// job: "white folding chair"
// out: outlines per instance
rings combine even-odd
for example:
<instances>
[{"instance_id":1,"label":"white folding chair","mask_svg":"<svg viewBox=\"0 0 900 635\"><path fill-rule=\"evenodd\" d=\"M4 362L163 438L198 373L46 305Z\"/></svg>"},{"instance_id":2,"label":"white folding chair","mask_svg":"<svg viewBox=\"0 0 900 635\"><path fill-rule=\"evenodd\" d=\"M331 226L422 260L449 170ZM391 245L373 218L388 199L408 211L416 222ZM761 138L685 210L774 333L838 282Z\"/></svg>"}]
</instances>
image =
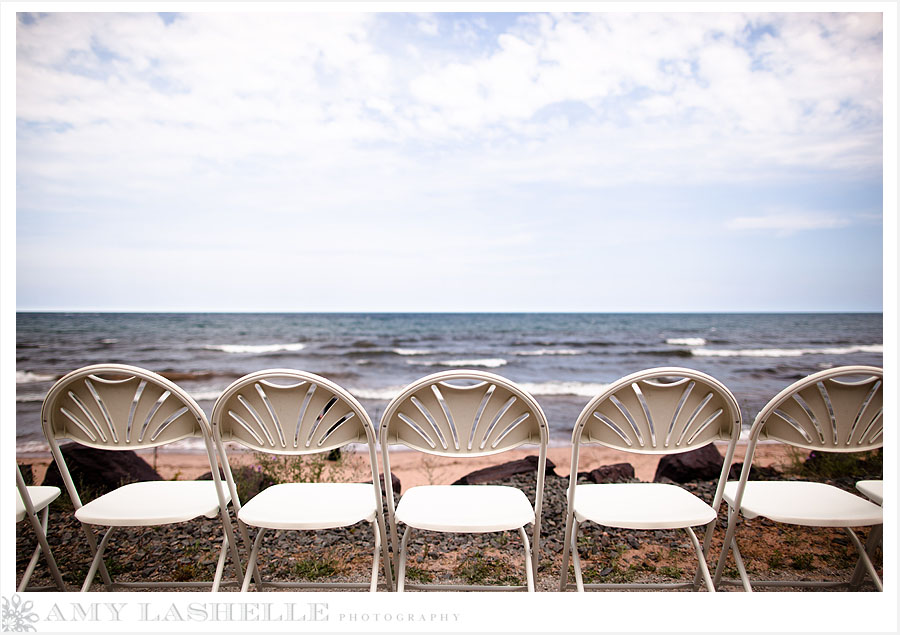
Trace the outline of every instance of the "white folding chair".
<instances>
[{"instance_id":1,"label":"white folding chair","mask_svg":"<svg viewBox=\"0 0 900 635\"><path fill-rule=\"evenodd\" d=\"M260 591L265 586L311 588L316 587L377 589L379 560L383 566L385 585L389 591L393 587L388 546L385 534L381 485L378 472L375 429L365 410L349 392L325 378L299 370L271 369L253 373L237 380L221 394L214 407L211 421L217 446L224 462L226 479L237 514L242 535L249 544L247 525L258 528L241 590L246 592L254 576ZM257 562L262 541L268 530L314 530L350 526L363 521L370 523L374 534L374 548L370 583L302 582L263 581ZM225 441L232 441L259 452L298 456L323 453L353 443L366 444L373 483L280 483L267 488L245 503L240 502L224 445Z\"/></svg>"},{"instance_id":2,"label":"white folding chair","mask_svg":"<svg viewBox=\"0 0 900 635\"><path fill-rule=\"evenodd\" d=\"M448 457L484 456L497 454L526 444L539 445L535 501L533 507L524 492L515 487L495 485L433 485L413 487L403 494L396 508L392 489L387 488L388 510L399 592L407 588L453 590L534 590L534 579L539 561L541 510L548 432L547 421L536 399L513 383L498 375L472 370L454 370L429 375L409 385L389 403L382 418L380 434L385 474L390 474L389 446L399 444L427 454ZM408 542L413 529L440 532L480 533L518 530L524 546L527 585L517 586L407 584L405 579ZM524 526L533 522L533 551ZM407 525L401 540L398 544L397 522Z\"/></svg>"},{"instance_id":3,"label":"white folding chair","mask_svg":"<svg viewBox=\"0 0 900 635\"><path fill-rule=\"evenodd\" d=\"M588 589L659 588L698 588L701 576L709 591L715 591L705 558L741 424L740 410L731 392L713 377L691 369L668 367L644 370L619 379L587 404L577 420L572 436L572 454L560 590L575 587L579 592ZM587 521L610 527L640 530L684 529L693 544L699 563L694 581L677 583L584 583L577 545L578 529ZM580 445L594 443L631 453L667 455L696 449L715 441L729 441L712 507L678 485L654 483L577 484ZM692 527L705 526L706 532L702 548ZM571 550L575 584L568 583L569 554Z\"/></svg>"},{"instance_id":4,"label":"white folding chair","mask_svg":"<svg viewBox=\"0 0 900 635\"><path fill-rule=\"evenodd\" d=\"M735 533L739 518L765 517L775 522L814 527L843 527L860 555L861 563L879 591L883 587L868 553L852 528L869 526L880 533L882 522L882 507L853 494L825 483L802 481L749 481L748 477L755 448L759 440L766 439L809 450L843 453L867 451L879 448L883 445L882 369L868 366L844 366L818 372L796 382L778 393L758 414L750 431L748 445L740 480L727 483L724 496L728 504L729 520L722 552L714 576L714 583L741 585L747 591L752 591L752 586L829 587L858 582L861 576L852 576L850 582L765 580L750 581L738 547ZM740 580L723 580L722 575L728 551L733 554Z\"/></svg>"},{"instance_id":5,"label":"white folding chair","mask_svg":"<svg viewBox=\"0 0 900 635\"><path fill-rule=\"evenodd\" d=\"M64 592L66 588L47 540L47 533L49 517L49 505L62 493L59 488L51 486L27 486L17 464L17 487L18 493L16 505L16 523L22 521L27 516L34 531L38 543L16 591L32 591L56 588ZM55 587L29 587L28 584L34 572L37 562L42 550L55 583ZM37 516L37 512L42 512L41 521Z\"/></svg>"},{"instance_id":6,"label":"white folding chair","mask_svg":"<svg viewBox=\"0 0 900 635\"><path fill-rule=\"evenodd\" d=\"M856 483L856 488L870 500L880 506L883 506L883 480L879 479L875 480L863 480ZM874 556L875 552L882 540L882 525L871 527L866 543L866 552L871 560ZM865 574L865 563L860 559L851 579L850 588L856 588L862 581Z\"/></svg>"},{"instance_id":7,"label":"white folding chair","mask_svg":"<svg viewBox=\"0 0 900 635\"><path fill-rule=\"evenodd\" d=\"M226 546L230 546L235 572L241 578L241 565L227 506L229 494L220 479L217 459L206 415L188 394L169 380L144 369L120 364L99 364L85 367L67 374L54 384L44 401L42 409L43 430L75 510L75 516L81 523L94 557L81 590L88 591L98 570L107 589L142 587L207 586L210 582L114 582L103 563L103 554L115 528L156 526L184 522L203 516L210 518L220 515L223 525L223 537L212 589L216 592L221 584L226 556ZM156 447L187 438L203 439L213 477L212 481L146 481L127 484L83 504L59 446L59 439L70 439L88 447L110 450L133 450ZM93 530L95 526L108 528L98 544Z\"/></svg>"},{"instance_id":8,"label":"white folding chair","mask_svg":"<svg viewBox=\"0 0 900 635\"><path fill-rule=\"evenodd\" d=\"M883 480L878 480L863 480L856 483L856 488L868 498L878 505L883 505Z\"/></svg>"}]
</instances>

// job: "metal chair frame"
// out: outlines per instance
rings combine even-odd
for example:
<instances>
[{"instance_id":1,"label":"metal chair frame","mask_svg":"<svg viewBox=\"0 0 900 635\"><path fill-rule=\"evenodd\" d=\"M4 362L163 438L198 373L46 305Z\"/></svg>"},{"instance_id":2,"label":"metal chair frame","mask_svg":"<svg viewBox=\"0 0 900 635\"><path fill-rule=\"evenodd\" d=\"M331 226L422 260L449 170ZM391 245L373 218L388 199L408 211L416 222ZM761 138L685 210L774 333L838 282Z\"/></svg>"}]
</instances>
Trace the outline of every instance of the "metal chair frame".
<instances>
[{"instance_id":1,"label":"metal chair frame","mask_svg":"<svg viewBox=\"0 0 900 635\"><path fill-rule=\"evenodd\" d=\"M399 542L396 516L397 508L391 488L387 489L386 496L398 591L408 589L454 591L471 590L510 591L533 590L539 559L542 497L545 472L548 429L546 418L538 402L532 396L512 382L498 375L482 371L461 369L441 372L424 377L410 384L387 405L381 421L380 435L385 475L390 473L390 446L399 444L426 454L447 457L485 456L497 454L527 444L539 445L531 545L523 525L516 528L522 540L525 555L526 585L451 585L407 583L405 577L408 544L413 528L407 525ZM482 485L462 486L421 486L422 491L432 487L482 488ZM459 530L442 528L432 530L447 533ZM478 529L479 533L493 530ZM460 387L459 382L470 384ZM510 486L489 486L506 488Z\"/></svg>"},{"instance_id":2,"label":"metal chair frame","mask_svg":"<svg viewBox=\"0 0 900 635\"><path fill-rule=\"evenodd\" d=\"M878 590L882 590L882 584L867 551L851 526L839 518L834 518L829 525L824 519L815 522L785 521L796 525L843 527L861 558L849 582L823 581L750 580L737 544L736 529L743 512L742 506L754 453L759 439L772 440L803 449L842 453L858 452L881 448L883 443L882 368L867 366L844 366L817 372L788 386L769 401L758 414L751 428L743 468L732 501L728 501L728 524L722 550L714 576L714 584L741 586L750 593L753 587L856 587L862 582L863 572L868 573ZM727 579L722 577L728 552L733 554L740 579ZM881 534L882 523L872 521L869 540L872 550ZM880 508L872 502L861 500L871 506L872 516L880 516ZM808 482L800 482L794 487L803 487ZM843 492L832 486L824 486L832 490Z\"/></svg>"},{"instance_id":3,"label":"metal chair frame","mask_svg":"<svg viewBox=\"0 0 900 635\"><path fill-rule=\"evenodd\" d=\"M304 582L264 581L258 566L258 558L263 538L271 527L249 523L258 528L241 589L247 591L253 578L259 591L266 587L287 588L332 588L377 590L379 560L382 564L386 590L394 589L383 511L381 480L378 473L375 428L363 407L349 392L324 377L295 369L268 369L249 374L233 382L215 402L211 419L214 440L223 462L226 480L237 515L239 530L246 544L251 545L245 514L241 511L255 499L242 503L237 491L224 443L230 441L256 451L279 455L303 456L334 450L351 443L366 444L372 474L373 518L370 522L375 538L370 583ZM312 531L301 525L282 529L293 531ZM324 483L304 484L313 487L332 485ZM298 498L296 505L303 505L303 498Z\"/></svg>"},{"instance_id":4,"label":"metal chair frame","mask_svg":"<svg viewBox=\"0 0 900 635\"><path fill-rule=\"evenodd\" d=\"M204 412L186 392L174 383L151 371L123 364L96 364L72 371L55 383L44 400L41 414L43 430L77 516L84 506L59 446L59 439L70 439L85 446L109 450L133 450L153 448L187 438L202 438L210 466L218 504L217 511L223 523L223 535L214 579L210 582L115 582L106 568L102 556L117 526L150 526L168 524L174 521L155 522L151 519L99 525L109 527L98 543L91 523L81 521L93 558L81 590L88 591L98 570L105 586L110 590L138 588L203 587L211 585L212 591L217 591L222 584L235 584L222 579L227 554L230 550L237 581L242 578L242 566L232 525L227 510L228 496L219 475L218 458L212 442L211 430ZM130 485L164 484L168 488L184 483L184 492L195 483L159 481Z\"/></svg>"},{"instance_id":5,"label":"metal chair frame","mask_svg":"<svg viewBox=\"0 0 900 635\"><path fill-rule=\"evenodd\" d=\"M676 367L663 367L639 371L617 380L585 406L573 429L571 466L567 496L566 528L559 591L574 588L581 592L587 589L666 589L689 588L697 590L702 579L709 591L715 591L706 560L727 476L741 429L740 409L732 393L718 380L699 371ZM664 455L682 453L702 447L717 440L728 444L713 502L709 511L714 517L707 524L702 546L692 528L660 516L651 529L684 528L698 557L698 568L692 582L652 583L584 583L577 546L579 523L576 517L576 493L579 488L660 488L677 486L638 483L577 485L580 445L594 443L631 453ZM576 583L568 583L569 552L571 552ZM636 531L647 530L650 526L631 529Z\"/></svg>"},{"instance_id":6,"label":"metal chair frame","mask_svg":"<svg viewBox=\"0 0 900 635\"><path fill-rule=\"evenodd\" d=\"M31 492L42 489L38 487L30 487L26 485L20 469L17 464L17 490L24 508L21 519L17 513L17 522L27 517L35 533L37 544L17 590L19 592L28 591L53 590L65 591L66 587L59 570L48 541L47 536L50 504L60 495L61 491L57 488L44 486L44 489L51 489L56 490L55 495L48 499L45 496L39 508L35 507ZM43 552L51 575L56 586L44 587L27 586L36 567L39 556ZM37 512L42 512L41 519L37 518Z\"/></svg>"}]
</instances>

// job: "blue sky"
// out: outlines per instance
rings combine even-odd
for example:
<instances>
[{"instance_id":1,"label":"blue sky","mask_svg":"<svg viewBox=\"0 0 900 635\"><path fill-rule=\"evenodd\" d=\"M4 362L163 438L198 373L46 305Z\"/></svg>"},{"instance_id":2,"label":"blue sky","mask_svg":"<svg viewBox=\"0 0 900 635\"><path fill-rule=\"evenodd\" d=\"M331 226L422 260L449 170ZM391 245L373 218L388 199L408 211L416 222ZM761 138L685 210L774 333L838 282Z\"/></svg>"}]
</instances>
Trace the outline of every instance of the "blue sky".
<instances>
[{"instance_id":1,"label":"blue sky","mask_svg":"<svg viewBox=\"0 0 900 635\"><path fill-rule=\"evenodd\" d=\"M16 305L19 310L533 311L882 311L883 36L881 13L270 13L103 13L19 14L15 29Z\"/></svg>"}]
</instances>

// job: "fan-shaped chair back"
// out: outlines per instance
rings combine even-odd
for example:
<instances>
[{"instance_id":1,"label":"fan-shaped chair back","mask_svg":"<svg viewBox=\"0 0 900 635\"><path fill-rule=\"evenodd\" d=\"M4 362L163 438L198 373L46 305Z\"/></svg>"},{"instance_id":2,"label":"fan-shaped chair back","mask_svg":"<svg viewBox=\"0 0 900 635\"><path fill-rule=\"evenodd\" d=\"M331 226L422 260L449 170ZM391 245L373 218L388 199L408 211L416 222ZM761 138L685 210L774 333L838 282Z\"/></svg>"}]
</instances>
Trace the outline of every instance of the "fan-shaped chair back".
<instances>
[{"instance_id":1,"label":"fan-shaped chair back","mask_svg":"<svg viewBox=\"0 0 900 635\"><path fill-rule=\"evenodd\" d=\"M213 409L212 423L222 441L234 441L255 450L276 454L298 454L317 453L340 447L348 443L375 443L374 427L364 409L349 392L323 377L302 371L289 369L271 369L250 374L233 383L218 399Z\"/></svg>"},{"instance_id":2,"label":"fan-shaped chair back","mask_svg":"<svg viewBox=\"0 0 900 635\"><path fill-rule=\"evenodd\" d=\"M399 444L434 455L451 456L461 455L482 456L502 452L527 443L540 444L546 442L548 432L546 418L534 398L504 378L490 373L470 370L442 372L427 376L409 386L389 404L382 418L382 444Z\"/></svg>"},{"instance_id":3,"label":"fan-shaped chair back","mask_svg":"<svg viewBox=\"0 0 900 635\"><path fill-rule=\"evenodd\" d=\"M590 401L580 415L573 432L573 443L598 443L612 448L647 454L672 454L691 450L716 440L730 440L740 434L740 412L738 404L729 390L713 377L692 369L673 367L666 367L640 371L617 380L602 393Z\"/></svg>"},{"instance_id":4,"label":"fan-shaped chair back","mask_svg":"<svg viewBox=\"0 0 900 635\"><path fill-rule=\"evenodd\" d=\"M883 445L883 372L881 368L866 366L844 366L830 369L811 375L789 386L773 398L757 416L750 434L751 438L775 440L805 449L835 452L856 452L877 449Z\"/></svg>"},{"instance_id":5,"label":"fan-shaped chair back","mask_svg":"<svg viewBox=\"0 0 900 635\"><path fill-rule=\"evenodd\" d=\"M207 418L198 404L181 388L157 374L136 367L118 364L104 364L85 367L67 374L53 386L44 401L42 409L42 425L47 439L71 439L89 447L111 449L138 449L154 447L189 437L202 437Z\"/></svg>"}]
</instances>

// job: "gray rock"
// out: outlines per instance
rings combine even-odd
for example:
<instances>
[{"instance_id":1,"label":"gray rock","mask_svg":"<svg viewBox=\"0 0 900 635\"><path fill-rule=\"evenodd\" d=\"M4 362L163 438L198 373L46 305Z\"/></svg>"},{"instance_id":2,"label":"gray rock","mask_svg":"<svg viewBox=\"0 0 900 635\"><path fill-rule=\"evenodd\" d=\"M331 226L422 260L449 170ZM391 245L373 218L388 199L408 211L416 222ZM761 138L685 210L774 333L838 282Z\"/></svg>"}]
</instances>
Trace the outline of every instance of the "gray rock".
<instances>
[{"instance_id":1,"label":"gray rock","mask_svg":"<svg viewBox=\"0 0 900 635\"><path fill-rule=\"evenodd\" d=\"M659 461L653 482L661 482L664 477L676 483L685 483L698 480L715 480L719 477L724 460L716 447L712 443L694 450L677 454L665 455Z\"/></svg>"},{"instance_id":2,"label":"gray rock","mask_svg":"<svg viewBox=\"0 0 900 635\"><path fill-rule=\"evenodd\" d=\"M126 484L135 482L164 480L146 461L130 450L107 450L91 448L75 443L68 443L59 447L83 503ZM59 470L54 461L48 467L42 484L56 486L65 489Z\"/></svg>"}]
</instances>

